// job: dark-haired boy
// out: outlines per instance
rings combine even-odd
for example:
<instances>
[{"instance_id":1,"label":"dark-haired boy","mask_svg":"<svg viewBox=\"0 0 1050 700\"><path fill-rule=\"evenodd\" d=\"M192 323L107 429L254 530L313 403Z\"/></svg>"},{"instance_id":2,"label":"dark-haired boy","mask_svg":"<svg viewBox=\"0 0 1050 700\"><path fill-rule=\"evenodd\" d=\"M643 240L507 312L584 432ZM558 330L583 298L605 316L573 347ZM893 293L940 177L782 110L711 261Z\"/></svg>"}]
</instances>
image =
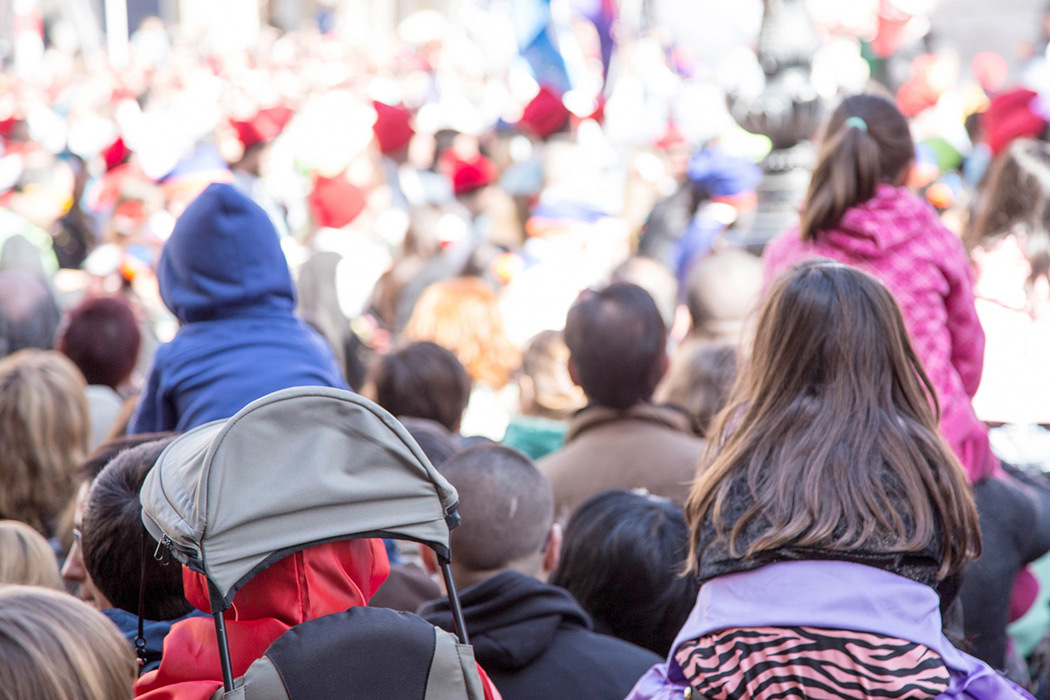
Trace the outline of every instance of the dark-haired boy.
<instances>
[{"instance_id":1,"label":"dark-haired boy","mask_svg":"<svg viewBox=\"0 0 1050 700\"><path fill-rule=\"evenodd\" d=\"M157 561L154 555L157 544L147 532L142 522L139 495L145 477L172 437L127 449L116 456L96 477L88 494L81 527L81 543L84 564L92 582L112 608L102 610L124 633L133 645L138 632L140 588L146 589L142 608L145 664L141 672L156 669L160 662L163 640L174 622L191 614L200 615L186 599L183 592L182 568L177 562Z\"/></svg>"}]
</instances>

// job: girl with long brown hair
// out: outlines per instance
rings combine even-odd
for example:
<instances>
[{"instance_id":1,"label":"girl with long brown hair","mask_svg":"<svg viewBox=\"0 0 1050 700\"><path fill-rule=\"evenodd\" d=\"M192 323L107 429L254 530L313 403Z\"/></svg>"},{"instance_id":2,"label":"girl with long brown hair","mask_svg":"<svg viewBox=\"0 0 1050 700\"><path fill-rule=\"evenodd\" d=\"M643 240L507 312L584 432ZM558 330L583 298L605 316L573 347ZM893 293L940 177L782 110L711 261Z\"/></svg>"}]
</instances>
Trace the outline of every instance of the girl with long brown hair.
<instances>
[{"instance_id":1,"label":"girl with long brown hair","mask_svg":"<svg viewBox=\"0 0 1050 700\"><path fill-rule=\"evenodd\" d=\"M980 381L985 337L974 308L971 267L960 240L941 224L933 207L905 187L914 159L915 148L907 121L891 100L871 93L844 98L827 122L798 227L787 230L770 242L763 253L767 283L777 274L806 257L825 257L858 267L885 283L900 305L913 345L927 372L941 406L940 428L974 484L999 471L999 462L990 449L986 430L974 413L971 401Z\"/></svg>"},{"instance_id":2,"label":"girl with long brown hair","mask_svg":"<svg viewBox=\"0 0 1050 700\"><path fill-rule=\"evenodd\" d=\"M966 241L976 268L976 310L988 337L983 377L974 401L975 412L985 422L1050 425L1050 363L1046 362L1050 355L1050 143L1022 138L1012 143L992 164L979 192Z\"/></svg>"},{"instance_id":3,"label":"girl with long brown hair","mask_svg":"<svg viewBox=\"0 0 1050 700\"><path fill-rule=\"evenodd\" d=\"M985 364L985 333L976 310L972 266L961 240L941 223L931 205L905 187L915 153L908 123L892 101L875 94L861 94L845 98L828 119L798 228L788 229L768 244L763 254L767 284L778 273L807 258L825 257L865 270L885 284L899 305L911 343L929 378L940 408L938 427L974 485L984 538L996 543L966 579L961 594L964 630L974 654L999 669L1005 666L1010 589L1023 566L1050 549L1050 520L1030 516L1031 524L1024 526L1017 504L1044 501L1038 508L1050 508L1046 501L1021 493L1017 480L1003 470L999 458L992 452L986 425L977 417L973 403ZM1031 600L1031 593L1022 582L1015 592L1018 601ZM1031 536L1017 537L1018 531L1027 531Z\"/></svg>"},{"instance_id":4,"label":"girl with long brown hair","mask_svg":"<svg viewBox=\"0 0 1050 700\"><path fill-rule=\"evenodd\" d=\"M938 430L934 389L913 349L895 299L879 281L856 269L827 259L804 262L775 281L760 312L749 357L727 406L719 415L685 510L691 532L690 571L702 584L695 609L673 645L668 661L642 678L629 700L681 697L687 691L708 698L836 697L951 698L964 687L971 697L1027 697L980 662L955 650L941 634L940 613L952 599L963 566L981 551L977 515L964 472Z\"/></svg>"}]
</instances>

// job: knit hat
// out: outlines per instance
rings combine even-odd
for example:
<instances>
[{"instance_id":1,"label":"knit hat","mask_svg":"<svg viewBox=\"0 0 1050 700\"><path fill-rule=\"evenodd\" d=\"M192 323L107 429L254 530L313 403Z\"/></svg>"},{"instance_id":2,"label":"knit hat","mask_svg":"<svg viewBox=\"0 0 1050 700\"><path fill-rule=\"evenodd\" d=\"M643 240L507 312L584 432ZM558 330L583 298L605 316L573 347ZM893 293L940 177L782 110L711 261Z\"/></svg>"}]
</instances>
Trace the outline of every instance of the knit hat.
<instances>
[{"instance_id":1,"label":"knit hat","mask_svg":"<svg viewBox=\"0 0 1050 700\"><path fill-rule=\"evenodd\" d=\"M102 150L101 154L104 160L106 172L111 171L118 166L126 163L131 154L131 152L126 145L122 136L118 136L113 142Z\"/></svg>"},{"instance_id":2,"label":"knit hat","mask_svg":"<svg viewBox=\"0 0 1050 700\"><path fill-rule=\"evenodd\" d=\"M245 149L260 143L267 143L277 137L294 115L294 110L281 105L258 110L249 120L230 120L231 125L237 133L239 139Z\"/></svg>"},{"instance_id":3,"label":"knit hat","mask_svg":"<svg viewBox=\"0 0 1050 700\"><path fill-rule=\"evenodd\" d=\"M408 144L415 132L411 125L411 112L402 105L393 106L377 101L372 101L377 117L372 129L380 151L385 154L389 154L399 150Z\"/></svg>"},{"instance_id":4,"label":"knit hat","mask_svg":"<svg viewBox=\"0 0 1050 700\"><path fill-rule=\"evenodd\" d=\"M559 96L547 86L542 86L539 91L524 109L519 125L522 130L544 139L564 129L569 122L570 113Z\"/></svg>"},{"instance_id":5,"label":"knit hat","mask_svg":"<svg viewBox=\"0 0 1050 700\"><path fill-rule=\"evenodd\" d=\"M710 198L732 196L754 190L762 176L761 169L754 163L741 157L730 155L718 149L704 149L694 155L688 164L687 176L696 188Z\"/></svg>"},{"instance_id":6,"label":"knit hat","mask_svg":"<svg viewBox=\"0 0 1050 700\"><path fill-rule=\"evenodd\" d=\"M366 207L366 196L364 191L347 180L344 171L333 177L315 176L313 187L308 196L309 207L314 221L319 227L342 228L354 220Z\"/></svg>"},{"instance_id":7,"label":"knit hat","mask_svg":"<svg viewBox=\"0 0 1050 700\"><path fill-rule=\"evenodd\" d=\"M444 160L443 169L452 181L454 194L458 196L470 193L489 185L494 181L497 173L494 165L486 158L480 154L468 159L459 158L451 151L447 151Z\"/></svg>"},{"instance_id":8,"label":"knit hat","mask_svg":"<svg viewBox=\"0 0 1050 700\"><path fill-rule=\"evenodd\" d=\"M986 112L981 115L980 124L984 139L994 155L999 155L1015 138L1040 137L1047 128L1047 121L1035 112L1033 105L1039 95L1028 89L1018 88L998 94L992 101Z\"/></svg>"},{"instance_id":9,"label":"knit hat","mask_svg":"<svg viewBox=\"0 0 1050 700\"><path fill-rule=\"evenodd\" d=\"M971 70L975 78L984 90L991 93L997 92L1002 86L1009 72L1009 66L1007 61L1002 55L995 52L986 51L977 53L971 61Z\"/></svg>"}]
</instances>

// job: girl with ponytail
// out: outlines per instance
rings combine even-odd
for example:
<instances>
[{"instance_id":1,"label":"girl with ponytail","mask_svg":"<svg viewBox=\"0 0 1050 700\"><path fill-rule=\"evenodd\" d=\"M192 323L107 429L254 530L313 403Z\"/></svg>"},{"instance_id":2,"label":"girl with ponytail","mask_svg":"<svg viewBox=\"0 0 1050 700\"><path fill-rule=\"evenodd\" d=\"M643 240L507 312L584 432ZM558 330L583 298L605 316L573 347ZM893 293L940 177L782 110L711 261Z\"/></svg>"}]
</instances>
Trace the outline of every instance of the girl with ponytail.
<instances>
[{"instance_id":1,"label":"girl with ponytail","mask_svg":"<svg viewBox=\"0 0 1050 700\"><path fill-rule=\"evenodd\" d=\"M882 281L899 303L911 343L931 384L940 411L938 428L961 464L974 489L983 540L990 544L978 562L968 570L960 592L966 634L974 654L996 668L1004 668L1011 590L1022 611L1033 595L1030 575L1018 577L1025 565L1050 549L1050 489L1022 483L1010 472L1004 471L989 445L987 427L978 418L971 403L982 377L985 335L976 313L972 267L961 240L942 225L932 206L904 186L913 161L914 147L907 122L892 102L880 96L863 94L845 98L829 119L798 227L783 232L768 244L763 255L766 282L801 260L820 256L861 269Z\"/></svg>"},{"instance_id":2,"label":"girl with ponytail","mask_svg":"<svg viewBox=\"0 0 1050 700\"><path fill-rule=\"evenodd\" d=\"M686 574L700 582L696 604L676 638L665 663L655 666L638 681L627 700L842 698L930 700L1032 700L1030 696L978 660L956 649L942 633L942 612L950 605L965 567L982 549L975 504L963 471L938 430L933 389L908 338L899 307L884 284L850 266L826 259L805 261L776 278L757 316L749 353L727 404L717 417L683 512L691 532Z\"/></svg>"},{"instance_id":3,"label":"girl with ponytail","mask_svg":"<svg viewBox=\"0 0 1050 700\"><path fill-rule=\"evenodd\" d=\"M986 429L973 412L972 399L981 380L985 337L975 310L971 266L961 241L941 224L933 208L904 186L914 159L914 146L906 119L887 98L864 93L846 98L829 118L798 227L786 231L769 242L763 254L766 284L779 272L804 259L823 256L860 268L884 282L900 304L911 339L934 387L942 410L940 429L962 463L972 484L978 483L999 470L999 463L990 450Z\"/></svg>"}]
</instances>

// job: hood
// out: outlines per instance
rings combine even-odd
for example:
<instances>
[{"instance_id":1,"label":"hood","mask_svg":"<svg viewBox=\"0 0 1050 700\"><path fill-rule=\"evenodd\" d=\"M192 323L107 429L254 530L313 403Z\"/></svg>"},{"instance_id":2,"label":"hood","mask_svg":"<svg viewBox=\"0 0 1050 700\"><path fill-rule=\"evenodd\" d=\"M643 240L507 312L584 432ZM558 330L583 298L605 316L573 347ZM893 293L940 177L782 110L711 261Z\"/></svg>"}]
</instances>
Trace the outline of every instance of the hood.
<instances>
[{"instance_id":1,"label":"hood","mask_svg":"<svg viewBox=\"0 0 1050 700\"><path fill-rule=\"evenodd\" d=\"M289 627L355 606L365 606L390 572L383 541L376 539L358 539L317 545L289 555L270 566L249 581L235 593L232 608L225 613L228 621L276 620ZM183 572L184 589L187 600L201 611L210 612L207 582L203 576L184 567Z\"/></svg>"},{"instance_id":2,"label":"hood","mask_svg":"<svg viewBox=\"0 0 1050 700\"><path fill-rule=\"evenodd\" d=\"M591 629L591 621L568 592L516 572L506 571L461 591L460 600L466 625L478 664L491 671L514 671L528 665L548 648L559 628L567 625ZM419 612L424 619L450 632L453 628L452 617L447 599L427 603Z\"/></svg>"},{"instance_id":3,"label":"hood","mask_svg":"<svg viewBox=\"0 0 1050 700\"><path fill-rule=\"evenodd\" d=\"M378 539L361 539L317 545L285 557L257 575L236 592L232 608L226 611L226 626L234 676L244 675L251 663L262 656L271 643L297 624L366 603L390 571L383 543ZM135 684L135 696L207 700L222 684L218 647L213 620L203 617L188 617L173 625L164 642L164 652L159 668L142 676ZM210 611L205 578L183 567L183 580L186 599L201 611Z\"/></svg>"},{"instance_id":4,"label":"hood","mask_svg":"<svg viewBox=\"0 0 1050 700\"><path fill-rule=\"evenodd\" d=\"M229 184L212 184L185 209L163 249L157 272L160 291L163 301L182 323L211 320L260 311L293 311L295 303L294 289L289 269L277 233L263 209Z\"/></svg>"},{"instance_id":5,"label":"hood","mask_svg":"<svg viewBox=\"0 0 1050 700\"><path fill-rule=\"evenodd\" d=\"M932 207L923 200L906 189L883 184L877 187L875 196L863 203L849 209L835 228L820 232L817 240L840 249L853 256L868 259L879 257L881 252L926 233L932 228L941 226Z\"/></svg>"}]
</instances>

